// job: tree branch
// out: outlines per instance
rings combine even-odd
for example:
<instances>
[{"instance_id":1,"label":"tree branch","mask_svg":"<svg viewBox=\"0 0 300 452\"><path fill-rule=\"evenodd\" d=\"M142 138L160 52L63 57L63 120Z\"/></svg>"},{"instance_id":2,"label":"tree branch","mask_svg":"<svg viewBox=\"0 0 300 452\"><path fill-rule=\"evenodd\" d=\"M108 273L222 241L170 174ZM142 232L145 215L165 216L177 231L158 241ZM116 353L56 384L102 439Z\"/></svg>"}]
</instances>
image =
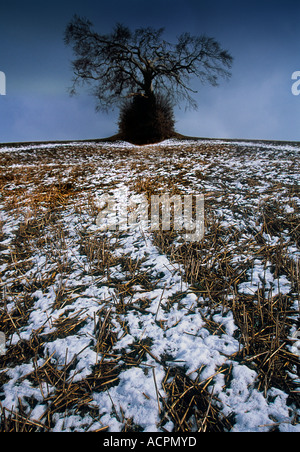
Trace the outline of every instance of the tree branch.
<instances>
[{"instance_id":1,"label":"tree branch","mask_svg":"<svg viewBox=\"0 0 300 452\"><path fill-rule=\"evenodd\" d=\"M205 36L196 37L186 33L179 36L177 44L168 43L162 39L163 29L141 28L132 32L125 26L117 24L112 33L107 35L101 35L93 31L91 21L75 16L66 29L65 36L65 43L73 47L73 51L77 58L73 62L73 69L75 76L73 84L73 92L77 84L94 84L94 91L99 103L96 107L105 109L118 103L130 94L149 95L154 86L156 90L165 92L171 98L175 100L186 100L194 109L195 101L191 98L190 93L197 93L189 87L191 77L198 77L202 83L217 85L219 78L227 78L231 75L229 70L232 64L232 57L227 51L222 49L218 42Z\"/></svg>"}]
</instances>

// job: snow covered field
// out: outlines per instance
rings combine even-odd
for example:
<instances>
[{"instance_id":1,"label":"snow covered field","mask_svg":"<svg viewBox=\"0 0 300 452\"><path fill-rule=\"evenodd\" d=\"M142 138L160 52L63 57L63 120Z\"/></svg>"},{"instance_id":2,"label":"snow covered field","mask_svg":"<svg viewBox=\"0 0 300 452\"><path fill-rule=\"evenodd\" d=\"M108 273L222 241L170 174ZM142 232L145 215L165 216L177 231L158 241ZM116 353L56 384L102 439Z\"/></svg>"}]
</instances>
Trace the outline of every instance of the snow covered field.
<instances>
[{"instance_id":1,"label":"snow covered field","mask_svg":"<svg viewBox=\"0 0 300 452\"><path fill-rule=\"evenodd\" d=\"M139 147L123 143L83 143L0 146L1 225L0 260L1 281L0 330L6 334L6 351L0 358L0 431L143 431L147 432L198 431L300 431L299 368L300 339L299 326L299 208L299 149L297 145L196 140L188 141L169 140L159 144ZM151 231L144 222L112 231L95 224L102 207L101 196L112 195L120 204L127 194L137 207L154 194L185 195L205 195L205 237L199 242L184 242L184 231Z\"/></svg>"}]
</instances>

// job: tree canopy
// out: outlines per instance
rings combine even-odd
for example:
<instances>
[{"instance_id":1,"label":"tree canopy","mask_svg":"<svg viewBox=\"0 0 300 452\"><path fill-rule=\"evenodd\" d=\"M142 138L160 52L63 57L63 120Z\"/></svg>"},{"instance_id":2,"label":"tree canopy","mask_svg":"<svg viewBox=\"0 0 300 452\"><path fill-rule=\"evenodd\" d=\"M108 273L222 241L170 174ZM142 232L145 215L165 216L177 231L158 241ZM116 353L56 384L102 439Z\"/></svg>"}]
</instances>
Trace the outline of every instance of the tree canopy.
<instances>
[{"instance_id":1,"label":"tree canopy","mask_svg":"<svg viewBox=\"0 0 300 452\"><path fill-rule=\"evenodd\" d=\"M233 59L227 50L223 49L215 39L205 35L193 36L189 33L184 33L179 36L175 45L163 39L164 29L144 28L139 28L133 31L121 24L117 24L111 34L99 34L93 30L93 24L88 20L75 15L66 28L65 35L65 43L72 46L75 57L72 63L74 77L71 92L75 92L78 85L85 84L89 85L97 100L97 109L107 110L121 103L124 99L136 96L150 97L155 93L165 94L175 104L181 101L186 101L187 105L196 108L197 104L191 95L197 93L190 86L192 77L198 78L202 83L208 83L214 86L218 84L220 78L229 78Z\"/></svg>"}]
</instances>

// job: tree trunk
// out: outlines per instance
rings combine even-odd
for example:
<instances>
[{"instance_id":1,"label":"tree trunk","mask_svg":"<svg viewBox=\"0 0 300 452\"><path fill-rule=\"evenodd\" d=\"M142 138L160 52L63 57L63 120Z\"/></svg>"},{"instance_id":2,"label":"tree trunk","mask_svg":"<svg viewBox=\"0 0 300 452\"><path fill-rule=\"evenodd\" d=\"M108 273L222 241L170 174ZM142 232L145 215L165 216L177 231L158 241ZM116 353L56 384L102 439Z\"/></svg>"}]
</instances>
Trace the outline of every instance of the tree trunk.
<instances>
[{"instance_id":1,"label":"tree trunk","mask_svg":"<svg viewBox=\"0 0 300 452\"><path fill-rule=\"evenodd\" d=\"M145 72L144 75L144 90L146 97L151 98L153 95L154 94L152 81L153 79L152 73L148 72Z\"/></svg>"}]
</instances>

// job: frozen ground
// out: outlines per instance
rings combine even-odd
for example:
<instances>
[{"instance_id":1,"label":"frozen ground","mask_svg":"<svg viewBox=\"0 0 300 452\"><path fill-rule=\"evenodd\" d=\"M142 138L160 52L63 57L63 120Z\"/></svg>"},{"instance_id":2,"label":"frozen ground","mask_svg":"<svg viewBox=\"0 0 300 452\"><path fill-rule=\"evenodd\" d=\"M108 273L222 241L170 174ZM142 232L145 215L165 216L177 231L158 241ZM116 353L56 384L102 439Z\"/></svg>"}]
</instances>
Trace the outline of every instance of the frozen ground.
<instances>
[{"instance_id":1,"label":"frozen ground","mask_svg":"<svg viewBox=\"0 0 300 452\"><path fill-rule=\"evenodd\" d=\"M299 420L299 269L299 146L294 145L240 142L169 140L161 144L138 147L124 143L84 143L0 146L1 218L0 269L1 273L0 330L6 334L6 353L0 357L0 431L19 428L40 431L234 431L300 431ZM96 224L104 194L112 196L121 204L130 199L135 207L150 199L152 194L203 194L205 198L205 235L201 243L184 242L184 231L152 231L145 222L109 231Z\"/></svg>"}]
</instances>

